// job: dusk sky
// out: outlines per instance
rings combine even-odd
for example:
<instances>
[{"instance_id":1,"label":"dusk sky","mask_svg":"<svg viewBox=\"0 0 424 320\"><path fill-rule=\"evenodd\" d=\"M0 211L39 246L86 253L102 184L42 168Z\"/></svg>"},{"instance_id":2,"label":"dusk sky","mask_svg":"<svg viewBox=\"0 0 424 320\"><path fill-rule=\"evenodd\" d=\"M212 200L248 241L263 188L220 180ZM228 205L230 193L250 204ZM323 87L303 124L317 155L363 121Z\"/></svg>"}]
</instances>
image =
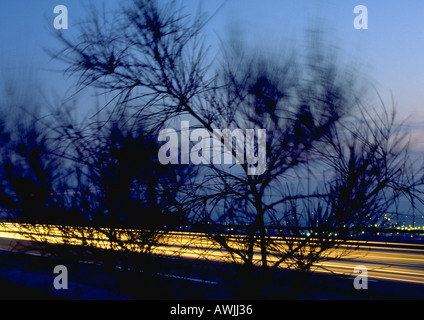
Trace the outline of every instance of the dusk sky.
<instances>
[{"instance_id":1,"label":"dusk sky","mask_svg":"<svg viewBox=\"0 0 424 320\"><path fill-rule=\"evenodd\" d=\"M424 0L155 0L86 0L0 0L0 299L147 300L139 310L156 312L155 317L181 315L231 315L265 319L281 310L282 300L375 300L424 299ZM210 18L197 39L199 20L183 20L204 12ZM67 28L59 29L57 6L67 10ZM267 303L261 311L254 299L275 301L275 312ZM105 27L103 16L119 22ZM90 13L100 14L100 20L89 21ZM396 109L396 122L391 123L392 108ZM51 55L69 53L68 59ZM194 26L194 32L187 32L187 26Z\"/></svg>"},{"instance_id":2,"label":"dusk sky","mask_svg":"<svg viewBox=\"0 0 424 320\"><path fill-rule=\"evenodd\" d=\"M341 55L356 62L351 67L364 73L390 105L390 93L392 91L400 117L409 116L417 124L424 125L424 24L422 14L424 10L424 1L413 1L375 0L371 1L347 0L342 1L334 0L267 0L263 1L245 0L211 1L187 0L181 2L189 9L195 12L200 4L201 9L211 14L219 9L207 28L209 41L227 40L230 31L237 32L237 36L265 47L279 48L290 42L299 42L308 28L320 27L331 40L339 47ZM0 63L1 81L8 81L12 79L29 78L28 83L40 83L45 91L53 89L60 96L70 95L72 81L66 81L62 74L53 71L63 67L44 53L43 48L56 48L58 43L47 30L52 29L55 16L53 10L56 5L62 4L68 7L69 29L61 31L71 34L78 29L76 23L84 16L87 0L18 0L0 2L0 55L2 59ZM368 10L368 30L356 30L352 24L356 16L353 11L356 5L365 5ZM118 2L114 0L103 0L111 7L116 6ZM94 2L100 5L101 1Z\"/></svg>"}]
</instances>

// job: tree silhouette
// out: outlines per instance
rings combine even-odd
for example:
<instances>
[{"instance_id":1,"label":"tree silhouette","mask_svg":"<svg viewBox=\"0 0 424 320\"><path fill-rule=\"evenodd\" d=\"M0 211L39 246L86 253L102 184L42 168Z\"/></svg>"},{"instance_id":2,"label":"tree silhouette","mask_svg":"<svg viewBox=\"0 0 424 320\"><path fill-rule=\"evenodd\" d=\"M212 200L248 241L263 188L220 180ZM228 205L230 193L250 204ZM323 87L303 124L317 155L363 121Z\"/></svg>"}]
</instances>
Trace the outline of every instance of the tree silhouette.
<instances>
[{"instance_id":1,"label":"tree silhouette","mask_svg":"<svg viewBox=\"0 0 424 320\"><path fill-rule=\"evenodd\" d=\"M112 97L99 114L111 109L105 120L82 125L65 123L55 130L62 138L53 153L76 163L77 195L70 202L85 210L80 215L84 221L108 227L107 236L113 245L126 249L116 232L124 228L160 229L169 213L184 213L184 222L203 232L229 253L231 261L243 266L241 272L247 286L258 265L262 271L258 281L268 279L270 272L282 267L308 271L319 261L348 240L353 231L376 226L391 207L397 215L396 204L402 196L415 200L420 194L422 180L407 161L407 151L394 131L394 118L386 114L372 118L362 103L356 75L347 67L340 65L320 37L314 34L306 55L284 56L280 61L264 53L252 54L243 48L233 51L221 48L220 60L212 56L202 32L209 18L202 14L192 17L173 1L165 6L155 1L134 0L124 4L119 12L97 15L94 10L81 29L78 39L71 39L63 32L54 33L64 49L52 54L69 66L66 71L78 78L79 90L91 86ZM154 141L159 130L182 118L187 118L199 128L205 129L215 138L214 129L266 130L266 140L260 140L240 158L240 146L218 137L223 149L241 162L238 166L212 163L202 168L196 178L174 171L177 167L159 165ZM143 131L127 130L123 123L114 119L130 119L133 126L142 125ZM257 157L255 166L250 160ZM243 235L235 238L231 233Z\"/></svg>"}]
</instances>

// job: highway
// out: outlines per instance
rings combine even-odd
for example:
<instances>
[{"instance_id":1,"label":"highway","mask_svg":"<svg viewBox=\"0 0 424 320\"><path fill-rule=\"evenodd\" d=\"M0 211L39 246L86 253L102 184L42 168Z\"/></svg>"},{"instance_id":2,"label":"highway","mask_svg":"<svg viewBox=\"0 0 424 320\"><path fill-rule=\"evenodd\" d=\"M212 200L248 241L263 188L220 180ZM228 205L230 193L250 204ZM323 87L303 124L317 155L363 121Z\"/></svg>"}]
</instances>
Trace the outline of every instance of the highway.
<instances>
[{"instance_id":1,"label":"highway","mask_svg":"<svg viewBox=\"0 0 424 320\"><path fill-rule=\"evenodd\" d=\"M312 269L315 272L340 274L355 277L354 268L359 265L367 267L368 280L382 280L397 281L407 283L424 284L424 244L411 244L391 242L381 242L369 241L360 243L357 247L344 246L332 251L330 255L316 264ZM220 262L232 260L229 253L204 235L199 233L177 232L172 231L163 236L161 244L152 249L154 254L168 257L170 259L184 258L189 259L203 259ZM107 237L103 234L90 231L90 237L81 234L82 231L72 230L72 236L64 240L59 229L53 226L46 229L40 228L31 235L33 240L46 240L52 243L62 243L66 242L76 245L81 245L83 236L86 243L102 248L110 249L111 247ZM12 223L1 223L0 228L0 249L7 250L12 250L17 242L29 240L28 231L23 229L20 225ZM255 247L254 260L260 262L260 249ZM271 264L278 258L269 256L268 260ZM284 251L285 244L281 243L281 247ZM282 263L281 268L288 267ZM232 245L237 246L237 240ZM135 251L137 246L133 245Z\"/></svg>"}]
</instances>

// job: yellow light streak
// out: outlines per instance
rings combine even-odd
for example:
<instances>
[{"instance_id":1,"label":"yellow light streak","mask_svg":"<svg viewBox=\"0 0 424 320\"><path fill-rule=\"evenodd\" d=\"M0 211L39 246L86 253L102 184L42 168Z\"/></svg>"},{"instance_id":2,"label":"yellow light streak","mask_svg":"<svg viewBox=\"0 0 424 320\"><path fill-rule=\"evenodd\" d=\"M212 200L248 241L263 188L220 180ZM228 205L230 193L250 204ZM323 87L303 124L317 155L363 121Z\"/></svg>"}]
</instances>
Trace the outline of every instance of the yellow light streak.
<instances>
[{"instance_id":1,"label":"yellow light streak","mask_svg":"<svg viewBox=\"0 0 424 320\"><path fill-rule=\"evenodd\" d=\"M414 249L408 248L408 244L389 242L385 243L373 241L352 241L330 252L326 259L318 262L311 269L317 272L341 274L351 276L356 276L353 272L354 266L363 265L367 266L369 279L375 279L400 281L424 284L424 245L418 244L413 245ZM73 228L69 227L32 225L24 225L13 223L1 223L0 228L0 238L19 240L45 241L54 244L67 244L79 246L86 245L104 249L120 249L107 237L108 229ZM241 257L233 256L205 234L172 231L164 233L160 243L152 249L152 254L177 258L202 259L216 262L231 261L242 263ZM227 240L227 245L234 249L242 249L242 245L239 240L243 240L244 236L238 235L224 235ZM134 230L121 230L117 229L117 239L124 242L132 239L131 232L138 232ZM290 248L285 242L276 237L271 237L275 245L282 253ZM255 247L253 256L254 262L260 265L261 257L260 247ZM141 251L140 243L127 243L127 249L137 252ZM270 264L277 262L280 257L269 254L267 258ZM288 263L281 263L280 268L288 268ZM64 229L72 236L64 237ZM344 259L335 259L341 255Z\"/></svg>"}]
</instances>

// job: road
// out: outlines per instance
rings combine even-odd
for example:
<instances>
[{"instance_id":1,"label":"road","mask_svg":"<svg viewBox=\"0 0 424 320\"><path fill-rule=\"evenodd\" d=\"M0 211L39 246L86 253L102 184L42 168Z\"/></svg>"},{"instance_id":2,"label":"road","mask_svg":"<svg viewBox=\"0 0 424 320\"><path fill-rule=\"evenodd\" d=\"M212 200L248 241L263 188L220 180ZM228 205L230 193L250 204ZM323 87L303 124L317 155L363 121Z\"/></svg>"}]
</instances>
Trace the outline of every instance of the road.
<instances>
[{"instance_id":1,"label":"road","mask_svg":"<svg viewBox=\"0 0 424 320\"><path fill-rule=\"evenodd\" d=\"M313 268L315 272L340 274L355 277L354 268L360 265L366 267L368 279L394 281L424 285L424 244L411 244L391 242L381 242L369 241L360 243L357 247L341 247L334 251L325 259L316 264ZM154 254L165 256L169 258L204 259L221 262L231 259L229 253L202 234L182 232L169 232L163 239L163 244L154 249ZM3 223L0 227L0 249L12 251L17 242L29 240L27 234L17 225L10 223ZM49 242L61 243L60 231L54 227L45 232L44 236ZM108 248L108 243L103 235L97 235L92 239L93 243L103 248ZM67 240L76 245L81 243L77 236ZM258 247L254 254L254 259L260 262L260 253ZM270 264L278 258L269 256ZM284 250L284 243L280 247Z\"/></svg>"},{"instance_id":2,"label":"road","mask_svg":"<svg viewBox=\"0 0 424 320\"><path fill-rule=\"evenodd\" d=\"M312 269L317 272L328 273L333 273L351 276L357 276L354 272L355 267L360 265L366 267L369 279L374 279L406 282L424 284L424 244L409 244L390 242L373 242L360 242L358 246L353 247L349 246L342 246L335 250L324 260L316 264ZM203 237L198 238L198 235L187 235L179 233L175 233L170 237L168 246L156 248L158 252L170 256L193 258L201 257L205 259L216 261L224 261L230 259L229 254L224 250L216 246L209 240ZM260 252L257 248L254 255L256 261L260 261ZM273 257L268 257L270 264L278 258Z\"/></svg>"}]
</instances>

